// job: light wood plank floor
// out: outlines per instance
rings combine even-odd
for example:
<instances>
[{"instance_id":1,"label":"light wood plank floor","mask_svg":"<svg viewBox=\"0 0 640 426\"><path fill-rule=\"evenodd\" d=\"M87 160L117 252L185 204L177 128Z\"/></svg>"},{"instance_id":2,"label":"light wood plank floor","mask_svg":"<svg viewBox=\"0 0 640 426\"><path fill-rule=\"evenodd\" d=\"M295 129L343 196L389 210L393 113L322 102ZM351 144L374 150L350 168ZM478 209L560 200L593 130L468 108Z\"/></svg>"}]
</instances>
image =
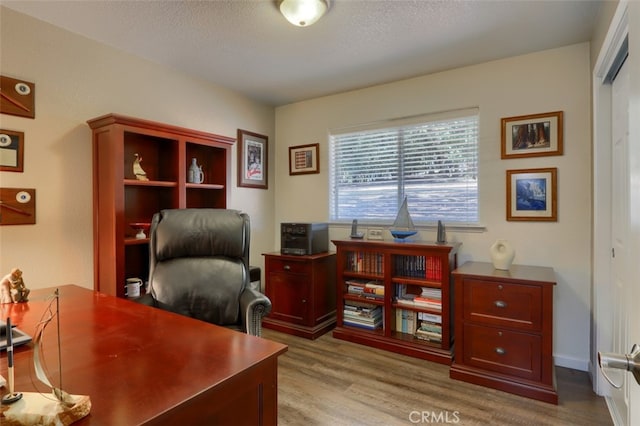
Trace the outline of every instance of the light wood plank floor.
<instances>
[{"instance_id":1,"label":"light wood plank floor","mask_svg":"<svg viewBox=\"0 0 640 426\"><path fill-rule=\"evenodd\" d=\"M278 374L279 422L280 426L369 425L453 424L464 425L612 425L604 399L594 394L587 373L563 368L557 368L559 405L554 405L455 380L449 378L449 367L332 338L330 332L313 341L265 329L262 337L289 345L289 350L279 358Z\"/></svg>"}]
</instances>

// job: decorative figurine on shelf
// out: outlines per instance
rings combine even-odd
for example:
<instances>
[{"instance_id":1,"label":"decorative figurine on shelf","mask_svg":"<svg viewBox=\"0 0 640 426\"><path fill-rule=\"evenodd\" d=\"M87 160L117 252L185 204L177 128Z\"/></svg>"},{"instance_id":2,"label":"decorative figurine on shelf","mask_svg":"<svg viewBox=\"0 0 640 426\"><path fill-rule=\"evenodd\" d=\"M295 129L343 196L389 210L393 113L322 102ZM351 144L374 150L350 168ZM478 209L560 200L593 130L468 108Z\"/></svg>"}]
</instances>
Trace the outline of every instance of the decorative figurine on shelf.
<instances>
[{"instance_id":1,"label":"decorative figurine on shelf","mask_svg":"<svg viewBox=\"0 0 640 426\"><path fill-rule=\"evenodd\" d=\"M194 157L188 171L188 183L197 183L199 184L204 182L204 174L202 168L202 166L197 164L197 159Z\"/></svg>"},{"instance_id":2,"label":"decorative figurine on shelf","mask_svg":"<svg viewBox=\"0 0 640 426\"><path fill-rule=\"evenodd\" d=\"M445 227L441 221L442 220L438 220L437 237L437 242L438 244L442 244L446 243L446 232Z\"/></svg>"},{"instance_id":3,"label":"decorative figurine on shelf","mask_svg":"<svg viewBox=\"0 0 640 426\"><path fill-rule=\"evenodd\" d=\"M133 163L133 172L137 180L146 181L150 180L146 177L146 172L143 170L141 166L142 158L138 153L135 153L135 159Z\"/></svg>"},{"instance_id":4,"label":"decorative figurine on shelf","mask_svg":"<svg viewBox=\"0 0 640 426\"><path fill-rule=\"evenodd\" d=\"M0 303L14 303L27 302L30 291L26 287L22 278L22 271L15 267L11 272L1 279L0 284Z\"/></svg>"},{"instance_id":5,"label":"decorative figurine on shelf","mask_svg":"<svg viewBox=\"0 0 640 426\"><path fill-rule=\"evenodd\" d=\"M395 241L401 241L407 238L416 234L417 232L407 207L407 197L404 197L404 199L393 225L390 231Z\"/></svg>"}]
</instances>

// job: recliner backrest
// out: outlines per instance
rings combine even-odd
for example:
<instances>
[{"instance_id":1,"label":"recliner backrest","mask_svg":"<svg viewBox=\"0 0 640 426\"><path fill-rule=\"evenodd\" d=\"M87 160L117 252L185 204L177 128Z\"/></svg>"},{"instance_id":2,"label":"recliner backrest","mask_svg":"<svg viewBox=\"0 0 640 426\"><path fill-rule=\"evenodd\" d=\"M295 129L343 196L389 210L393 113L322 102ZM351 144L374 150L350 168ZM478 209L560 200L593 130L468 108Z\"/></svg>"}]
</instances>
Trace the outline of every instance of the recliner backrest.
<instances>
[{"instance_id":1,"label":"recliner backrest","mask_svg":"<svg viewBox=\"0 0 640 426\"><path fill-rule=\"evenodd\" d=\"M149 288L159 307L178 313L220 325L236 324L240 321L239 298L249 281L249 268L248 264L250 233L249 219L247 215L234 210L218 209L173 209L160 211L153 218L150 233L150 263Z\"/></svg>"}]
</instances>

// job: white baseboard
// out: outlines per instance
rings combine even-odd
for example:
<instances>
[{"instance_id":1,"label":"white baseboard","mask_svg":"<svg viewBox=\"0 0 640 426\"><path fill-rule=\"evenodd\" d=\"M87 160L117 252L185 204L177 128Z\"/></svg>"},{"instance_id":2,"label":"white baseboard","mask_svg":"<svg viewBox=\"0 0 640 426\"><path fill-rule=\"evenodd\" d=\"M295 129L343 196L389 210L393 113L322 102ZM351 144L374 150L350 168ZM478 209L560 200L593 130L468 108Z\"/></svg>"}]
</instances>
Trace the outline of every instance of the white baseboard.
<instances>
[{"instance_id":1,"label":"white baseboard","mask_svg":"<svg viewBox=\"0 0 640 426\"><path fill-rule=\"evenodd\" d=\"M568 368L576 370L588 372L589 370L589 360L569 357L563 356L559 356L555 355L554 358L555 364L556 366Z\"/></svg>"}]
</instances>

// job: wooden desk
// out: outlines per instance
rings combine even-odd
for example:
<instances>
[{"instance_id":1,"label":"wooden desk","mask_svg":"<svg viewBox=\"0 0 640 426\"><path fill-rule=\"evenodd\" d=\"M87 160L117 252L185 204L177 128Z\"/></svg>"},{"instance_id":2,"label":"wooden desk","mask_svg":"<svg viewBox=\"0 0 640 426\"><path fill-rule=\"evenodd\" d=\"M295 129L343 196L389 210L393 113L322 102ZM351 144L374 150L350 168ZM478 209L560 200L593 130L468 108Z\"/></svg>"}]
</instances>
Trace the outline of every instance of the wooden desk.
<instances>
[{"instance_id":1,"label":"wooden desk","mask_svg":"<svg viewBox=\"0 0 640 426\"><path fill-rule=\"evenodd\" d=\"M139 304L72 285L60 286L60 331L62 342L62 388L72 394L90 395L92 403L91 414L75 424L90 425L178 424L199 425L227 424L277 425L277 357L287 350L287 346ZM18 328L33 336L38 322L49 302L45 300L53 289L31 291L29 303L0 305L2 318L9 316ZM15 348L15 391L49 391L40 383L35 383L32 361L32 343ZM58 387L58 369L55 322L45 332L44 354L51 381ZM3 353L0 374L7 377L6 357ZM2 396L9 391L1 388Z\"/></svg>"}]
</instances>

